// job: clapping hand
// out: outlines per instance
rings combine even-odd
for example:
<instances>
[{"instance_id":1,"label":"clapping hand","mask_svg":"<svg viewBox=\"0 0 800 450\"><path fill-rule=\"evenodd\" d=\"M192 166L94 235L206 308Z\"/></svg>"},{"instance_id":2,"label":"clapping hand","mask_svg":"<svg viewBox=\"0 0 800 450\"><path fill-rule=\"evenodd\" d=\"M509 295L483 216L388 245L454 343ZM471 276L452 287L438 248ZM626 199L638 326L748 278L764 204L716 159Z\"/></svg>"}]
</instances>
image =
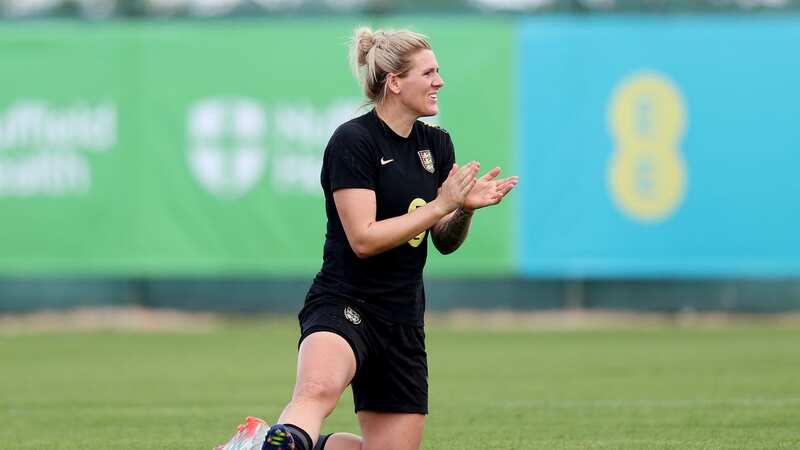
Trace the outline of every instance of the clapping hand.
<instances>
[{"instance_id":1,"label":"clapping hand","mask_svg":"<svg viewBox=\"0 0 800 450\"><path fill-rule=\"evenodd\" d=\"M475 177L479 168L479 164L473 161L460 167L456 164L454 164L448 174L448 176L440 188L438 193L437 198L444 208L444 213L448 213L463 206L466 196L471 192L478 181Z\"/></svg>"},{"instance_id":2,"label":"clapping hand","mask_svg":"<svg viewBox=\"0 0 800 450\"><path fill-rule=\"evenodd\" d=\"M475 184L466 196L462 208L469 212L484 207L498 204L518 183L519 176L512 176L500 179L495 179L501 172L500 167L495 167L476 180Z\"/></svg>"}]
</instances>

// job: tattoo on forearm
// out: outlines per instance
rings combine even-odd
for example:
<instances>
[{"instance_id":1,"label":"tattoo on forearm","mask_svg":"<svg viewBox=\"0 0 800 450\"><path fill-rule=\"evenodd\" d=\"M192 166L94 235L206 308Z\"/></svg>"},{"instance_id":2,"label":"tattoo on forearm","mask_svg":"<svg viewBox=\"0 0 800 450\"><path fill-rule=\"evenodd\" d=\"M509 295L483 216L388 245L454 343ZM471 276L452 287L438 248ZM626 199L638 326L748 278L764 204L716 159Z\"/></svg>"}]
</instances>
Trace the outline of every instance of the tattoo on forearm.
<instances>
[{"instance_id":1,"label":"tattoo on forearm","mask_svg":"<svg viewBox=\"0 0 800 450\"><path fill-rule=\"evenodd\" d=\"M437 230L432 234L434 244L439 251L443 254L448 254L454 252L463 243L467 236L472 217L472 213L468 213L459 207L455 212L451 218Z\"/></svg>"}]
</instances>

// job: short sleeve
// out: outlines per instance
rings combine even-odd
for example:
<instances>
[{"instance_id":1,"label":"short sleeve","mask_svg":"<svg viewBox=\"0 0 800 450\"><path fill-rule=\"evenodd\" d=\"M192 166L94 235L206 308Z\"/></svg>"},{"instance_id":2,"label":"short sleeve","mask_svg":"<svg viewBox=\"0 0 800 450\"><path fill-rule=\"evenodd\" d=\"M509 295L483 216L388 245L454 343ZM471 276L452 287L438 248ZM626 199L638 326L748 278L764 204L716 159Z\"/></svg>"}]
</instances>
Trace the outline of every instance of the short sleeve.
<instances>
[{"instance_id":1,"label":"short sleeve","mask_svg":"<svg viewBox=\"0 0 800 450\"><path fill-rule=\"evenodd\" d=\"M442 154L439 167L437 168L439 175L438 185L441 186L446 179L455 161L455 153L453 144L449 134L442 132L441 147Z\"/></svg>"},{"instance_id":2,"label":"short sleeve","mask_svg":"<svg viewBox=\"0 0 800 450\"><path fill-rule=\"evenodd\" d=\"M359 133L360 129L350 128L340 128L331 139L327 150L326 161L328 172L331 192L345 188L362 188L374 190L376 185L376 161L374 157L374 152L365 133Z\"/></svg>"}]
</instances>

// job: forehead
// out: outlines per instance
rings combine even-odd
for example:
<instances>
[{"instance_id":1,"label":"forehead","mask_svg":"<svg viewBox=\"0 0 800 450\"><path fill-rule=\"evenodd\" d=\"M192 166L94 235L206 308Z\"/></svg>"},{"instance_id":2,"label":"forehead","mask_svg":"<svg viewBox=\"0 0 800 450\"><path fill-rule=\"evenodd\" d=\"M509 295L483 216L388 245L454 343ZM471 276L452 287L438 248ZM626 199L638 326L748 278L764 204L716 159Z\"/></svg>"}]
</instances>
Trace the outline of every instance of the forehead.
<instances>
[{"instance_id":1,"label":"forehead","mask_svg":"<svg viewBox=\"0 0 800 450\"><path fill-rule=\"evenodd\" d=\"M433 68L437 68L438 64L435 55L433 51L429 49L421 49L413 54L411 57L411 63L413 68L422 69Z\"/></svg>"}]
</instances>

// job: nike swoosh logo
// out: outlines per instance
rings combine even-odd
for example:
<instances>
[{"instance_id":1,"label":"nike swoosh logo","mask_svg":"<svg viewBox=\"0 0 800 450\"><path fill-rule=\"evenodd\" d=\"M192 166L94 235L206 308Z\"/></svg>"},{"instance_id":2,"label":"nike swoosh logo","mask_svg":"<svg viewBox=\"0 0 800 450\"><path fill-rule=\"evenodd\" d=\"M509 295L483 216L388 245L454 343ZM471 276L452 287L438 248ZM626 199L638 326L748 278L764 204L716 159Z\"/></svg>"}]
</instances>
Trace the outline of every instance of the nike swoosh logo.
<instances>
[{"instance_id":1,"label":"nike swoosh logo","mask_svg":"<svg viewBox=\"0 0 800 450\"><path fill-rule=\"evenodd\" d=\"M380 160L381 165L386 165L394 161L394 159L384 160L382 156Z\"/></svg>"}]
</instances>

